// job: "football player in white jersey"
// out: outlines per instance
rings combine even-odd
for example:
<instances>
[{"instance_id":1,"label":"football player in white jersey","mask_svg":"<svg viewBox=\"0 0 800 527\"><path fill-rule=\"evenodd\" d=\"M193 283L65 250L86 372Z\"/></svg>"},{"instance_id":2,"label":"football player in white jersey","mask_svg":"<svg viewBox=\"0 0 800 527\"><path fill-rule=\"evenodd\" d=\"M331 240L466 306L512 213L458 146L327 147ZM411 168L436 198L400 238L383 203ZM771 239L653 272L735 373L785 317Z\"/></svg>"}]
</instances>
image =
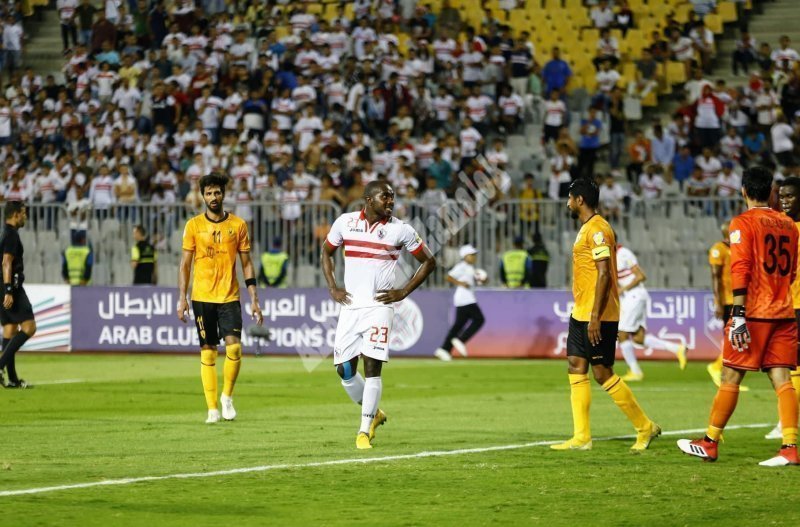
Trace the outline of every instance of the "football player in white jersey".
<instances>
[{"instance_id":1,"label":"football player in white jersey","mask_svg":"<svg viewBox=\"0 0 800 527\"><path fill-rule=\"evenodd\" d=\"M620 317L618 339L623 356L629 368L627 374L622 378L626 381L642 381L644 376L635 355L634 344L655 350L665 350L675 354L681 369L686 369L686 345L666 341L647 333L646 326L647 303L650 297L644 285L646 277L634 253L629 249L619 244L616 251L618 280L620 299Z\"/></svg>"},{"instance_id":2,"label":"football player in white jersey","mask_svg":"<svg viewBox=\"0 0 800 527\"><path fill-rule=\"evenodd\" d=\"M388 358L394 312L393 304L404 299L424 281L436 266L435 259L413 227L392 216L396 196L391 185L384 181L374 181L367 184L364 193L365 206L362 210L341 215L333 224L322 248L322 268L332 299L341 305L334 345L334 363L344 388L352 400L361 406L361 423L356 440L357 449L369 449L377 427L386 422L386 415L379 407L382 389L381 368ZM422 263L402 289L394 289L396 267L403 247ZM335 281L333 254L342 245L345 251L344 288ZM361 355L364 363L364 378L358 372L358 360Z\"/></svg>"}]
</instances>

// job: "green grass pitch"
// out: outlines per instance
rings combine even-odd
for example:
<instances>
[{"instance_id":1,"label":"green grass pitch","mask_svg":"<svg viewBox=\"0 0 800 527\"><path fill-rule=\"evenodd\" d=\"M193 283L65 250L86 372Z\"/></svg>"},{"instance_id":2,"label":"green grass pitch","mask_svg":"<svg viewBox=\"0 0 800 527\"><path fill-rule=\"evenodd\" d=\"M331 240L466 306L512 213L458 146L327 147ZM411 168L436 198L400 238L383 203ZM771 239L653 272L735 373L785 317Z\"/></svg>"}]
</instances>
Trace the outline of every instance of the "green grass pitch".
<instances>
[{"instance_id":1,"label":"green grass pitch","mask_svg":"<svg viewBox=\"0 0 800 527\"><path fill-rule=\"evenodd\" d=\"M0 390L0 493L126 478L188 474L252 467L274 468L209 477L170 478L124 484L55 490L25 495L0 495L2 525L161 526L240 525L459 525L703 525L796 525L800 468L766 469L756 463L775 454L779 443L762 439L768 427L729 429L717 463L704 463L681 454L674 445L679 435L664 435L642 456L628 453L632 439L597 440L592 452L553 452L545 445L424 457L410 455L565 439L572 430L564 361L458 361L449 364L425 360L393 360L384 370L383 406L390 419L379 431L371 451L358 451L353 447L360 414L342 390L333 368L324 365L308 373L298 358L245 358L235 396L237 421L206 426L198 357L142 355L18 355L18 368L30 381L43 383L29 391ZM647 380L632 386L645 410L667 431L704 428L714 389L700 362L681 373L674 363L644 363ZM776 418L775 396L763 374L747 380L753 391L742 394L732 426L772 423ZM602 389L594 385L592 414L595 439L631 434L632 428ZM357 459L399 457L360 464ZM45 384L74 378L82 383ZM335 460L353 460L337 464L308 465Z\"/></svg>"}]
</instances>

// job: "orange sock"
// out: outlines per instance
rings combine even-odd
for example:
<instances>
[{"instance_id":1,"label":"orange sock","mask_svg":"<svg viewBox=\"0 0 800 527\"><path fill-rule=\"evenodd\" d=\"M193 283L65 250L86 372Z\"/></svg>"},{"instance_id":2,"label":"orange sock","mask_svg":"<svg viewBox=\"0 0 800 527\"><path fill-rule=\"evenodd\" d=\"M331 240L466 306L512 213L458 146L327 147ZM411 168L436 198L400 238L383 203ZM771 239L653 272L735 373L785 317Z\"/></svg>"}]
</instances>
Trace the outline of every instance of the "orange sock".
<instances>
[{"instance_id":1,"label":"orange sock","mask_svg":"<svg viewBox=\"0 0 800 527\"><path fill-rule=\"evenodd\" d=\"M706 436L718 442L723 430L734 411L738 402L739 390L739 386L735 384L723 383L719 388L713 402L709 421L709 425Z\"/></svg>"},{"instance_id":2,"label":"orange sock","mask_svg":"<svg viewBox=\"0 0 800 527\"><path fill-rule=\"evenodd\" d=\"M797 444L798 434L798 404L795 389L791 382L786 382L777 388L778 406L779 416L782 426L783 444Z\"/></svg>"}]
</instances>

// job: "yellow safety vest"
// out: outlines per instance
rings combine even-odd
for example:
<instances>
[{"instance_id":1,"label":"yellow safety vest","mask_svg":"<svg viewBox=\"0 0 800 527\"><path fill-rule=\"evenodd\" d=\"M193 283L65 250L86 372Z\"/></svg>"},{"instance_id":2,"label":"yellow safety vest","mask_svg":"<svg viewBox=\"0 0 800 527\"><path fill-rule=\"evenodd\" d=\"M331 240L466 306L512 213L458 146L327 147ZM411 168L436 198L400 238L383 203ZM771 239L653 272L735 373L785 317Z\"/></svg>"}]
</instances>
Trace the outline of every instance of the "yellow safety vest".
<instances>
[{"instance_id":1,"label":"yellow safety vest","mask_svg":"<svg viewBox=\"0 0 800 527\"><path fill-rule=\"evenodd\" d=\"M282 251L283 252L276 253L266 252L261 255L261 262L264 274L269 281L271 283L279 277L284 264L289 258L287 253ZM285 288L287 287L285 279L281 283L273 287Z\"/></svg>"},{"instance_id":2,"label":"yellow safety vest","mask_svg":"<svg viewBox=\"0 0 800 527\"><path fill-rule=\"evenodd\" d=\"M526 268L526 261L528 257L528 253L524 250L520 249L514 249L504 253L502 258L507 285L512 288L516 288L521 286L525 277Z\"/></svg>"},{"instance_id":3,"label":"yellow safety vest","mask_svg":"<svg viewBox=\"0 0 800 527\"><path fill-rule=\"evenodd\" d=\"M87 260L91 250L86 246L69 246L65 252L65 256L67 267L68 277L70 285L80 285L85 273Z\"/></svg>"}]
</instances>

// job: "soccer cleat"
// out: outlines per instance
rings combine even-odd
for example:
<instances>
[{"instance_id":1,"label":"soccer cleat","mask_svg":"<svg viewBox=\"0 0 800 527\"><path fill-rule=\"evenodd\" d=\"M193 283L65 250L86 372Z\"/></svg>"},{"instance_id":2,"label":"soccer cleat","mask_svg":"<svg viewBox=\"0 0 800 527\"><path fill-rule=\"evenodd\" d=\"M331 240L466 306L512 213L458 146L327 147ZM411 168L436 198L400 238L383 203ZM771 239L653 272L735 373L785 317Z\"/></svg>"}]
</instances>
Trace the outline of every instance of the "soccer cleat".
<instances>
[{"instance_id":1,"label":"soccer cleat","mask_svg":"<svg viewBox=\"0 0 800 527\"><path fill-rule=\"evenodd\" d=\"M771 440L782 439L782 426L780 421L770 432L765 435L764 439Z\"/></svg>"},{"instance_id":2,"label":"soccer cleat","mask_svg":"<svg viewBox=\"0 0 800 527\"><path fill-rule=\"evenodd\" d=\"M208 416L205 422L207 424L211 424L219 422L221 418L219 410L215 409L212 409L208 410Z\"/></svg>"},{"instance_id":3,"label":"soccer cleat","mask_svg":"<svg viewBox=\"0 0 800 527\"><path fill-rule=\"evenodd\" d=\"M356 449L371 449L372 447L368 434L363 432L359 432L356 439Z\"/></svg>"},{"instance_id":4,"label":"soccer cleat","mask_svg":"<svg viewBox=\"0 0 800 527\"><path fill-rule=\"evenodd\" d=\"M6 385L4 376L2 370L0 370L0 386L5 387Z\"/></svg>"},{"instance_id":5,"label":"soccer cleat","mask_svg":"<svg viewBox=\"0 0 800 527\"><path fill-rule=\"evenodd\" d=\"M681 345L678 350L676 354L680 369L684 371L687 365L687 360L686 356L687 352L687 348L685 345Z\"/></svg>"},{"instance_id":6,"label":"soccer cleat","mask_svg":"<svg viewBox=\"0 0 800 527\"><path fill-rule=\"evenodd\" d=\"M451 342L457 353L463 357L467 357L468 355L467 349L465 343L461 341L461 340L457 338L452 338Z\"/></svg>"},{"instance_id":7,"label":"soccer cleat","mask_svg":"<svg viewBox=\"0 0 800 527\"><path fill-rule=\"evenodd\" d=\"M709 363L706 369L712 380L712 381L717 387L721 386L721 379L722 373L721 369L717 369L713 363ZM741 391L741 386L740 389Z\"/></svg>"},{"instance_id":8,"label":"soccer cleat","mask_svg":"<svg viewBox=\"0 0 800 527\"><path fill-rule=\"evenodd\" d=\"M629 382L637 382L641 381L645 378L644 377L643 373L637 374L629 370L622 378L624 381Z\"/></svg>"},{"instance_id":9,"label":"soccer cleat","mask_svg":"<svg viewBox=\"0 0 800 527\"><path fill-rule=\"evenodd\" d=\"M388 421L387 415L382 410L378 409L376 414L371 423L368 436L370 441L374 439L377 427L382 425Z\"/></svg>"},{"instance_id":10,"label":"soccer cleat","mask_svg":"<svg viewBox=\"0 0 800 527\"><path fill-rule=\"evenodd\" d=\"M222 408L221 412L222 418L228 421L234 420L237 414L237 413L233 405L233 400L231 396L227 396L222 393L220 400Z\"/></svg>"},{"instance_id":11,"label":"soccer cleat","mask_svg":"<svg viewBox=\"0 0 800 527\"><path fill-rule=\"evenodd\" d=\"M434 352L434 356L440 360L445 362L452 361L452 357L450 353L445 350L441 348L439 348Z\"/></svg>"},{"instance_id":12,"label":"soccer cleat","mask_svg":"<svg viewBox=\"0 0 800 527\"><path fill-rule=\"evenodd\" d=\"M35 386L22 379L20 379L15 382L13 381L8 381L4 386L5 388L10 389L31 389Z\"/></svg>"},{"instance_id":13,"label":"soccer cleat","mask_svg":"<svg viewBox=\"0 0 800 527\"><path fill-rule=\"evenodd\" d=\"M704 438L695 440L683 439L678 440L677 444L680 450L689 455L702 458L706 461L712 462L717 460L718 456L718 443L710 440L704 437Z\"/></svg>"},{"instance_id":14,"label":"soccer cleat","mask_svg":"<svg viewBox=\"0 0 800 527\"><path fill-rule=\"evenodd\" d=\"M635 443L631 446L630 450L637 453L648 449L652 441L661 435L662 431L661 427L655 423L651 421L649 427L646 431L637 433L637 438Z\"/></svg>"},{"instance_id":15,"label":"soccer cleat","mask_svg":"<svg viewBox=\"0 0 800 527\"><path fill-rule=\"evenodd\" d=\"M563 451L568 450L588 451L592 449L592 440L582 441L578 439L573 437L566 441L561 443L550 445L551 450Z\"/></svg>"},{"instance_id":16,"label":"soccer cleat","mask_svg":"<svg viewBox=\"0 0 800 527\"><path fill-rule=\"evenodd\" d=\"M761 466L774 467L783 466L800 465L800 458L798 458L797 445L783 445L780 450L777 456L761 462L758 464Z\"/></svg>"}]
</instances>

